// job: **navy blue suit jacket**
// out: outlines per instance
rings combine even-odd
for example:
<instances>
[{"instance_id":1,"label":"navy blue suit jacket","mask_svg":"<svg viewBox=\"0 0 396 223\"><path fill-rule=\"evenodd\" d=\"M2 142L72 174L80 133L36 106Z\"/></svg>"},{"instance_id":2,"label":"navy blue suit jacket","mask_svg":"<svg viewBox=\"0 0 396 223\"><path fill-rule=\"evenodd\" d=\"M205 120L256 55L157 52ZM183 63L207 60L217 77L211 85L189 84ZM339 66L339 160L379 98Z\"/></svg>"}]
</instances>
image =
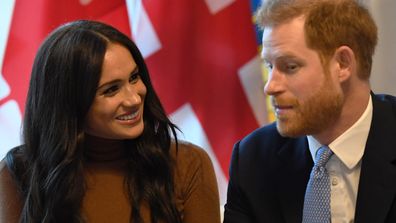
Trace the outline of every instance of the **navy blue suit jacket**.
<instances>
[{"instance_id":1,"label":"navy blue suit jacket","mask_svg":"<svg viewBox=\"0 0 396 223\"><path fill-rule=\"evenodd\" d=\"M306 137L294 138L282 137L276 129L275 124L271 124L255 131L235 144L230 167L230 178L224 216L224 223L301 223L305 190L313 164L312 158L309 151ZM372 95L373 101L373 117L362 161L355 216L355 223L396 223L396 98L388 95Z\"/></svg>"}]
</instances>

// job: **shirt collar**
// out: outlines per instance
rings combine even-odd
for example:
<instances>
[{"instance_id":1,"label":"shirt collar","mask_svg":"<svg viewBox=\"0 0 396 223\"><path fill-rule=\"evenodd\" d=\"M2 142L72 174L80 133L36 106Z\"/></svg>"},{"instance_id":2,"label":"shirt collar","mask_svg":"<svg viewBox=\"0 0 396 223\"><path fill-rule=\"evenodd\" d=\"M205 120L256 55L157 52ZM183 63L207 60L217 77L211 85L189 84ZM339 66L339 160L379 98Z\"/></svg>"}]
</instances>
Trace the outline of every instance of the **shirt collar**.
<instances>
[{"instance_id":1,"label":"shirt collar","mask_svg":"<svg viewBox=\"0 0 396 223\"><path fill-rule=\"evenodd\" d=\"M343 163L346 166L350 169L352 169L358 164L362 157L364 152L367 139L371 123L373 110L372 104L372 100L371 95L368 104L364 112L358 120L347 130L328 145L329 147L334 153ZM310 152L313 159L315 161L315 156L318 149L322 146L312 135L307 136L309 147Z\"/></svg>"}]
</instances>

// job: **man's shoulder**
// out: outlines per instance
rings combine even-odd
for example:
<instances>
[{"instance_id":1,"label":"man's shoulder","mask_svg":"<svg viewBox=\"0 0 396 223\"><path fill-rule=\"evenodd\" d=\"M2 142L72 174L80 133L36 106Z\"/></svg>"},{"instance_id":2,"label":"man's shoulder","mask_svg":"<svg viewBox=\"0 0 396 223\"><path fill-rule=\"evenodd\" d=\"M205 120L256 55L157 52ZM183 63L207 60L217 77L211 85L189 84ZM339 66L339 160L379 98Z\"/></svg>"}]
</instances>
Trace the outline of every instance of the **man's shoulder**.
<instances>
[{"instance_id":1,"label":"man's shoulder","mask_svg":"<svg viewBox=\"0 0 396 223\"><path fill-rule=\"evenodd\" d=\"M385 94L376 94L373 96L374 106L375 106L379 103L383 104L381 105L389 106L392 110L393 115L396 116L396 96Z\"/></svg>"},{"instance_id":2,"label":"man's shoulder","mask_svg":"<svg viewBox=\"0 0 396 223\"><path fill-rule=\"evenodd\" d=\"M391 95L387 94L376 94L374 95L375 99L376 99L380 101L390 103L396 105L396 96Z\"/></svg>"},{"instance_id":3,"label":"man's shoulder","mask_svg":"<svg viewBox=\"0 0 396 223\"><path fill-rule=\"evenodd\" d=\"M258 145L265 146L277 145L281 144L286 141L290 140L292 138L281 136L276 127L276 123L275 122L268 125L259 128L255 130L249 134L241 140L239 146L242 147L251 147L249 146L257 147Z\"/></svg>"},{"instance_id":4,"label":"man's shoulder","mask_svg":"<svg viewBox=\"0 0 396 223\"><path fill-rule=\"evenodd\" d=\"M235 145L237 151L236 151L241 159L249 159L253 158L266 157L269 159L277 154L284 148L293 147L301 142L306 137L292 138L283 136L277 131L276 127L276 123L273 123L262 127L254 131L245 137Z\"/></svg>"}]
</instances>

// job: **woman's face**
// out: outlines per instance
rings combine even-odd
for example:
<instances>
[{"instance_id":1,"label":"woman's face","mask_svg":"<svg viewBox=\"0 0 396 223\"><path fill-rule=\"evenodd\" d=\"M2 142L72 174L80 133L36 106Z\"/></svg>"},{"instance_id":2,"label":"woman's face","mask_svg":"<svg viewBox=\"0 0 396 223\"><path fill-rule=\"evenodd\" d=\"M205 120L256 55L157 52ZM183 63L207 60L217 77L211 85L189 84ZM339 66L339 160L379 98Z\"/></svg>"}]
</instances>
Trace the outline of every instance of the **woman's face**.
<instances>
[{"instance_id":1,"label":"woman's face","mask_svg":"<svg viewBox=\"0 0 396 223\"><path fill-rule=\"evenodd\" d=\"M103 63L101 76L95 98L88 112L85 131L89 134L95 136L110 139L134 139L141 135L144 129L143 115L145 95L147 91L146 87L140 77L139 70L131 54L127 48L119 44L110 43L105 54Z\"/></svg>"}]
</instances>

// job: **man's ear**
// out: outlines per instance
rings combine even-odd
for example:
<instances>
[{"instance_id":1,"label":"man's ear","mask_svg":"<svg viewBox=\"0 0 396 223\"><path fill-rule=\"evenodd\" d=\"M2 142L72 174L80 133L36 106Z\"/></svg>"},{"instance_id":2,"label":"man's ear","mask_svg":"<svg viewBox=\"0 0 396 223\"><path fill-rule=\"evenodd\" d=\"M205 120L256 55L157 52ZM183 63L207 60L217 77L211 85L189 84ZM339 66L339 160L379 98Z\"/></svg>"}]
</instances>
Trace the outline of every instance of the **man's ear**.
<instances>
[{"instance_id":1,"label":"man's ear","mask_svg":"<svg viewBox=\"0 0 396 223\"><path fill-rule=\"evenodd\" d=\"M342 46L338 48L337 48L334 54L334 56L335 60L338 65L339 72L338 73L338 78L340 82L342 82L349 79L354 72L356 72L357 63L354 52L353 51L350 47L346 46Z\"/></svg>"}]
</instances>

